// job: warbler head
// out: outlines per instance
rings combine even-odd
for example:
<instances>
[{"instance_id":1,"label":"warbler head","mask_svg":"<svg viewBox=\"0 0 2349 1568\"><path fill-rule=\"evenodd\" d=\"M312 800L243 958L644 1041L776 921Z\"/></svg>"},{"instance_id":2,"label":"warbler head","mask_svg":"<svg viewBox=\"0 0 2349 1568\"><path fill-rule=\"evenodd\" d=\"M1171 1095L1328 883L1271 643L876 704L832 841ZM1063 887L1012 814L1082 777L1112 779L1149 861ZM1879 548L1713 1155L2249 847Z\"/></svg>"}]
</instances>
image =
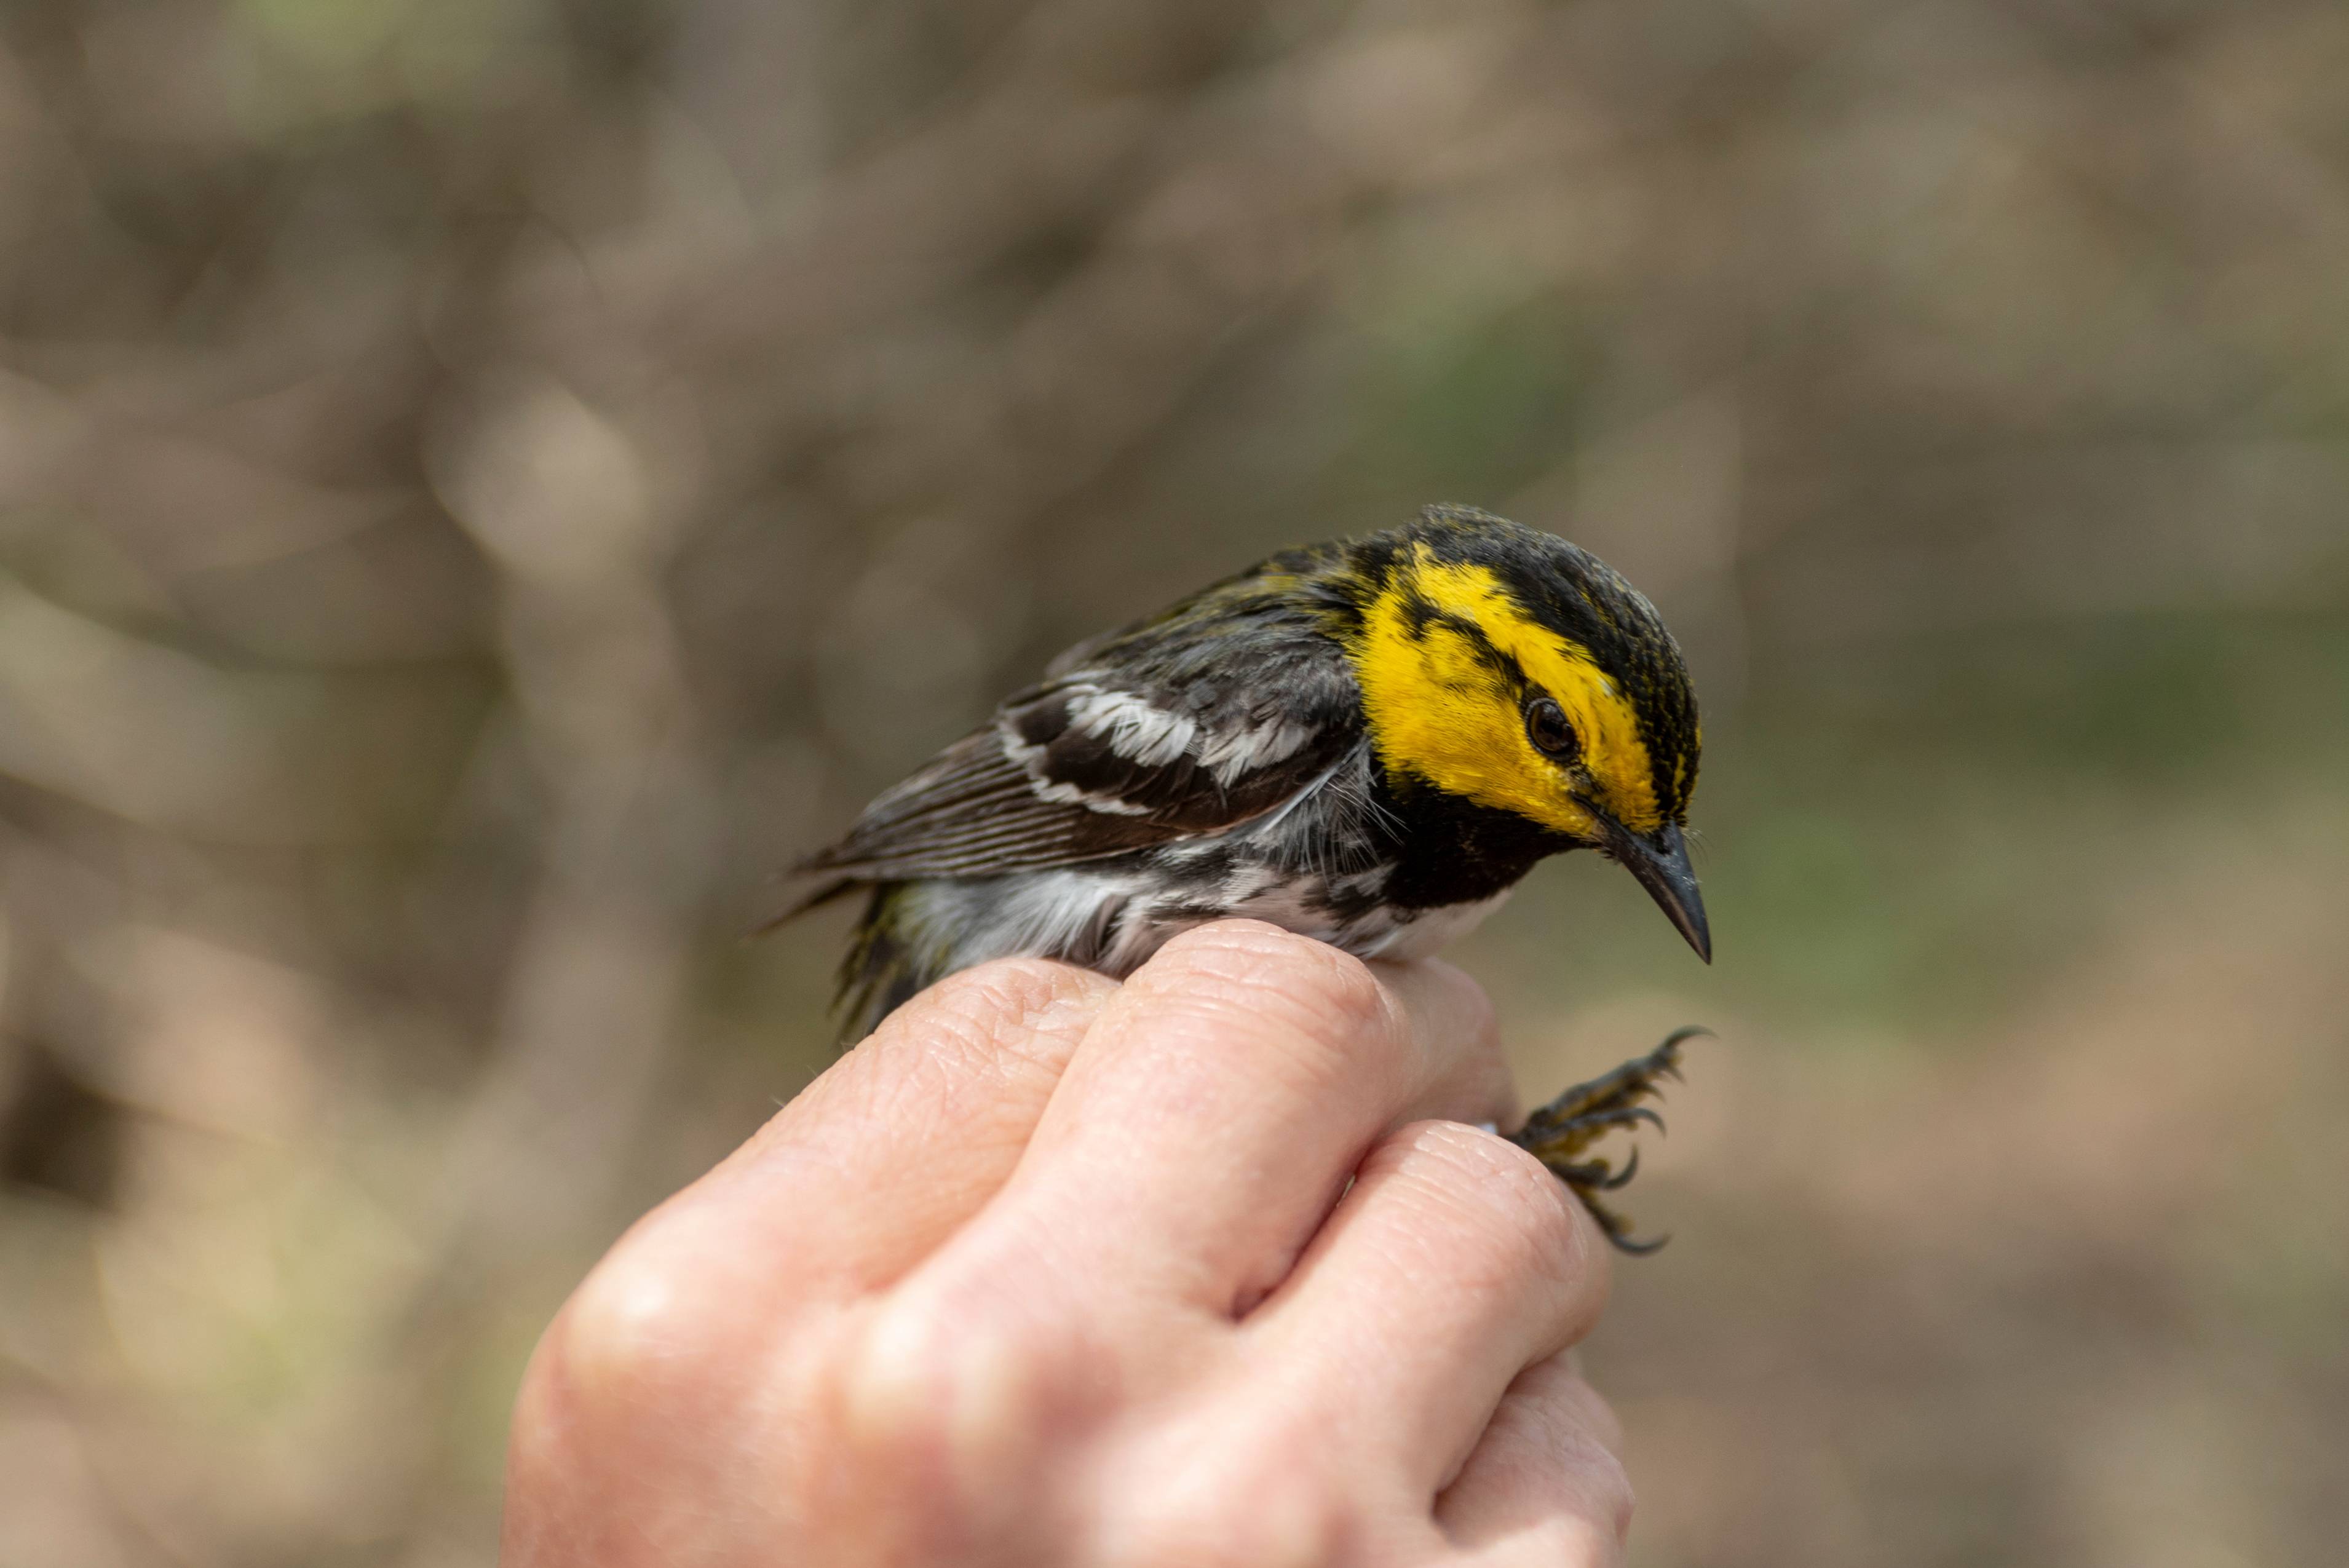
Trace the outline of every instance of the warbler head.
<instances>
[{"instance_id":1,"label":"warbler head","mask_svg":"<svg viewBox=\"0 0 2349 1568\"><path fill-rule=\"evenodd\" d=\"M1695 701L1679 649L1651 603L1603 562L1566 541L1469 508L1429 507L1417 523L1355 544L1360 596L1345 638L1362 693L1370 738L1389 779L1402 788L1429 788L1529 821L1567 847L1594 848L1630 870L1702 959L1710 960L1709 928L1682 834L1702 741Z\"/></svg>"}]
</instances>

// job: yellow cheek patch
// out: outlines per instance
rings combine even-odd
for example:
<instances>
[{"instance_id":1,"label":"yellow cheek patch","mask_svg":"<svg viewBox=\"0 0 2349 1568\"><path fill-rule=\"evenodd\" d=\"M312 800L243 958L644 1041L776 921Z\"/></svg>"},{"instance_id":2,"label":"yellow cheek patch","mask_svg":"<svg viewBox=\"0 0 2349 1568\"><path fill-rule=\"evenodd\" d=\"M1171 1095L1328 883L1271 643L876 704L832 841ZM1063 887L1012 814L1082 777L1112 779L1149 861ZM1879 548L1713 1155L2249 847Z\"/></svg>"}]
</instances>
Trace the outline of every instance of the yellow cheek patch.
<instances>
[{"instance_id":1,"label":"yellow cheek patch","mask_svg":"<svg viewBox=\"0 0 2349 1568\"><path fill-rule=\"evenodd\" d=\"M1600 805L1635 832L1651 832L1662 825L1647 751L1631 704L1582 647L1534 622L1516 603L1487 567L1436 562L1424 545L1369 608L1352 653L1374 746L1390 774L1416 776L1448 791L1587 840L1598 826L1570 798L1565 770L1534 748L1525 732L1518 688L1491 654L1506 655L1532 684L1557 700L1575 727Z\"/></svg>"}]
</instances>

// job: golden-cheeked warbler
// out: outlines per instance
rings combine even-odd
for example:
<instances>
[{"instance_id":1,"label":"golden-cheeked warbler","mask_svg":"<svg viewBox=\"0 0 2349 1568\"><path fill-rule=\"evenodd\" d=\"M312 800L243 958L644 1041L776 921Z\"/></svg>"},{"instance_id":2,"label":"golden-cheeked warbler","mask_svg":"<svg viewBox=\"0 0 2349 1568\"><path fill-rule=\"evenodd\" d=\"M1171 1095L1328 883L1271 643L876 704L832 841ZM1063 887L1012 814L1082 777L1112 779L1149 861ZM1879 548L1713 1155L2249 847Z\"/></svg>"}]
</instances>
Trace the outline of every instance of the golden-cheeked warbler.
<instances>
[{"instance_id":1,"label":"golden-cheeked warbler","mask_svg":"<svg viewBox=\"0 0 2349 1568\"><path fill-rule=\"evenodd\" d=\"M1371 958L1423 956L1480 922L1544 856L1592 848L1630 871L1701 957L1710 961L1709 928L1682 834L1701 749L1697 707L1680 651L1651 603L1609 567L1573 543L1470 508L1436 505L1408 526L1355 540L1288 550L1143 620L1071 647L981 727L873 801L843 839L797 866L787 916L862 886L870 897L841 981L849 1038L944 975L1000 956L1052 956L1123 978L1178 931L1226 915L1256 917ZM1640 1249L1599 1195L1631 1177L1586 1152L1606 1130L1657 1119L1641 1103L1676 1067L1682 1030L1649 1055L1557 1097L1513 1136L1571 1186L1618 1245Z\"/></svg>"}]
</instances>

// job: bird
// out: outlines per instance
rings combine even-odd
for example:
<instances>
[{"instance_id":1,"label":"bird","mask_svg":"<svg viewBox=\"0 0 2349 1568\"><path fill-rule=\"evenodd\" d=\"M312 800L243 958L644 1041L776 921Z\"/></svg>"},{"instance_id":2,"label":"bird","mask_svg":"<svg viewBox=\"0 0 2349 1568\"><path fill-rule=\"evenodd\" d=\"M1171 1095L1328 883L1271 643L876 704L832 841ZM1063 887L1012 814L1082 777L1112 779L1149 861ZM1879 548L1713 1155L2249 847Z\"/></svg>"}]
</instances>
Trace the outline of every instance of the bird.
<instances>
[{"instance_id":1,"label":"bird","mask_svg":"<svg viewBox=\"0 0 2349 1568\"><path fill-rule=\"evenodd\" d=\"M1628 870L1702 960L1711 963L1711 934L1686 835L1702 738L1695 696L1681 650L1651 602L1598 557L1562 538L1469 506L1431 505L1402 527L1282 551L1152 615L1071 646L978 728L871 801L843 836L791 868L779 922L858 891L865 903L839 978L843 1039L854 1041L935 980L982 962L1013 956L1055 957L1123 979L1177 933L1227 915L1257 918L1370 959L1408 960L1431 954L1490 914L1540 860L1590 849ZM1651 1251L1606 1199L1637 1171L1588 1154L1606 1132L1662 1120L1645 1102L1679 1073L1684 1028L1645 1055L1550 1100L1510 1135L1569 1187L1617 1247Z\"/></svg>"}]
</instances>

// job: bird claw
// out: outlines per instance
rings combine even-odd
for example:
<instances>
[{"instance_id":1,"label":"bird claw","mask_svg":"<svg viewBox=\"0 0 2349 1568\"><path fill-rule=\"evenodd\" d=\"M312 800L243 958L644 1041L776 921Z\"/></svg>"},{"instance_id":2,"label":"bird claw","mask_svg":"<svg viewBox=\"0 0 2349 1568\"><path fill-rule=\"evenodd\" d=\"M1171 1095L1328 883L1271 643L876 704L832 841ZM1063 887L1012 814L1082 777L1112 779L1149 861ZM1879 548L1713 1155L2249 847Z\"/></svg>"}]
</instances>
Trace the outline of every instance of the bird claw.
<instances>
[{"instance_id":1,"label":"bird claw","mask_svg":"<svg viewBox=\"0 0 2349 1568\"><path fill-rule=\"evenodd\" d=\"M1639 1169L1640 1152L1635 1148L1630 1153L1621 1171L1618 1171L1604 1159L1576 1164L1550 1164L1547 1168L1566 1184L1577 1191L1619 1191L1633 1180Z\"/></svg>"},{"instance_id":2,"label":"bird claw","mask_svg":"<svg viewBox=\"0 0 2349 1568\"><path fill-rule=\"evenodd\" d=\"M1511 1140L1536 1155L1578 1197L1612 1246L1632 1255L1645 1255L1661 1248L1669 1238L1639 1239L1631 1235L1628 1220L1599 1201L1600 1193L1619 1191L1631 1181L1639 1167L1639 1151L1634 1148L1619 1172L1605 1160L1578 1161L1577 1157L1608 1131L1650 1124L1663 1133L1666 1125L1658 1111L1640 1102L1660 1092L1660 1079L1682 1080L1681 1047L1686 1040L1713 1033L1698 1026L1672 1031L1654 1050L1587 1083L1571 1088L1532 1114Z\"/></svg>"},{"instance_id":3,"label":"bird claw","mask_svg":"<svg viewBox=\"0 0 2349 1568\"><path fill-rule=\"evenodd\" d=\"M1670 1239L1669 1234L1647 1240L1631 1236L1629 1219L1599 1201L1589 1192L1576 1188L1576 1194L1609 1242L1617 1250L1632 1256L1646 1256L1659 1251Z\"/></svg>"}]
</instances>

